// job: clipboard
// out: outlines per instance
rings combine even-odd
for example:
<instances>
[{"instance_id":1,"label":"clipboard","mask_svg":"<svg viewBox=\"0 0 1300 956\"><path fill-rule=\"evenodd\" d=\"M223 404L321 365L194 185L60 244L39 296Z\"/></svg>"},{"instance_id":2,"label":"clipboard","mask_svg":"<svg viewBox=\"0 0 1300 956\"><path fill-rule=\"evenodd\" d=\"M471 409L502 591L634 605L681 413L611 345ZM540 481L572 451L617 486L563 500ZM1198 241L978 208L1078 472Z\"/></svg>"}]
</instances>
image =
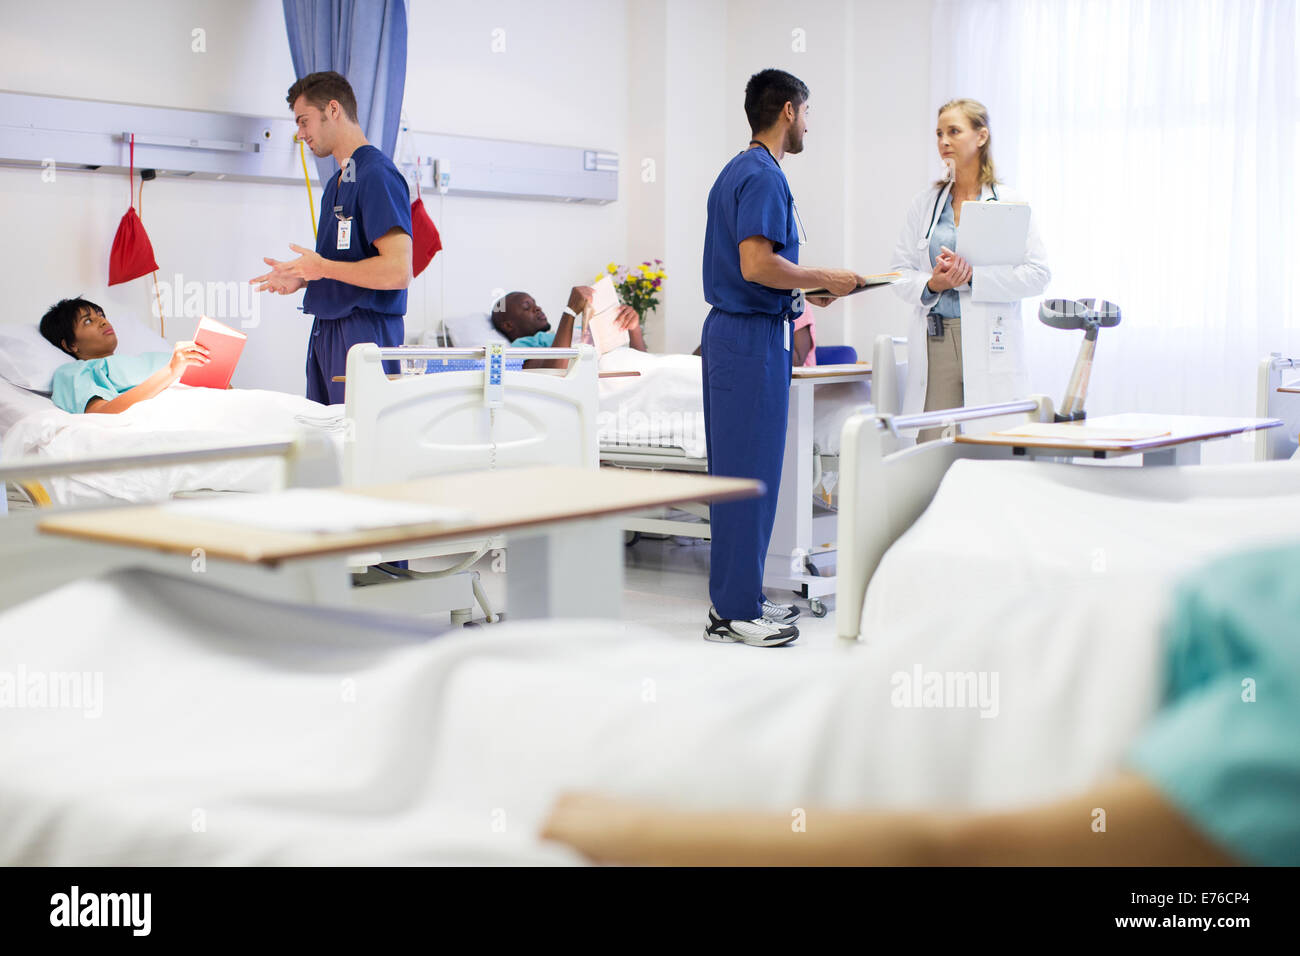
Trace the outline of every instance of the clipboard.
<instances>
[{"instance_id":1,"label":"clipboard","mask_svg":"<svg viewBox=\"0 0 1300 956\"><path fill-rule=\"evenodd\" d=\"M957 251L972 266L993 266L1019 264L1024 260L1027 248L1030 206L1022 202L984 201L963 203L961 207L961 221L957 229Z\"/></svg>"},{"instance_id":2,"label":"clipboard","mask_svg":"<svg viewBox=\"0 0 1300 956\"><path fill-rule=\"evenodd\" d=\"M866 284L853 290L845 295L854 295L871 289L893 284L901 279L902 275L898 272L890 272L864 276ZM831 296L837 298L844 296L836 296L824 288L802 290L805 297L814 296Z\"/></svg>"}]
</instances>

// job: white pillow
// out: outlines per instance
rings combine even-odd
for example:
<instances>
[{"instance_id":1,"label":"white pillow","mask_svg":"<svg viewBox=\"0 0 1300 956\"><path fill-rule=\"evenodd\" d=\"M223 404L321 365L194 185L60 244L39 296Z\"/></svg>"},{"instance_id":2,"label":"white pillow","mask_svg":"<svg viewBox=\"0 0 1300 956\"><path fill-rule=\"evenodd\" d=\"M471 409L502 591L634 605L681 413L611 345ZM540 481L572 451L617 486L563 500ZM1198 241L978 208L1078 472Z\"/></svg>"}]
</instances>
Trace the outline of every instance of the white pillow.
<instances>
[{"instance_id":1,"label":"white pillow","mask_svg":"<svg viewBox=\"0 0 1300 956\"><path fill-rule=\"evenodd\" d=\"M0 323L0 378L25 389L49 394L52 389L52 376L58 367L74 359L49 342L41 335L38 325ZM138 320L129 317L119 318L109 317L118 341L117 351L121 354L139 354L149 352L170 352L172 347L160 336Z\"/></svg>"},{"instance_id":2,"label":"white pillow","mask_svg":"<svg viewBox=\"0 0 1300 956\"><path fill-rule=\"evenodd\" d=\"M55 409L50 399L30 391L15 386L6 381L0 381L0 439L18 421L27 415L42 411L47 411Z\"/></svg>"},{"instance_id":3,"label":"white pillow","mask_svg":"<svg viewBox=\"0 0 1300 956\"><path fill-rule=\"evenodd\" d=\"M172 352L173 345L143 322L133 317L117 316L109 315L109 321L115 331L118 342L117 352L124 355L133 355L154 352Z\"/></svg>"},{"instance_id":4,"label":"white pillow","mask_svg":"<svg viewBox=\"0 0 1300 956\"><path fill-rule=\"evenodd\" d=\"M489 313L474 313L468 315L443 319L443 323L453 346L462 348L481 347L498 342L509 346L510 341L492 325Z\"/></svg>"},{"instance_id":5,"label":"white pillow","mask_svg":"<svg viewBox=\"0 0 1300 956\"><path fill-rule=\"evenodd\" d=\"M52 377L55 369L73 359L61 350L51 344L41 335L37 326L21 324L0 324L0 377L18 387L49 394L52 387Z\"/></svg>"}]
</instances>

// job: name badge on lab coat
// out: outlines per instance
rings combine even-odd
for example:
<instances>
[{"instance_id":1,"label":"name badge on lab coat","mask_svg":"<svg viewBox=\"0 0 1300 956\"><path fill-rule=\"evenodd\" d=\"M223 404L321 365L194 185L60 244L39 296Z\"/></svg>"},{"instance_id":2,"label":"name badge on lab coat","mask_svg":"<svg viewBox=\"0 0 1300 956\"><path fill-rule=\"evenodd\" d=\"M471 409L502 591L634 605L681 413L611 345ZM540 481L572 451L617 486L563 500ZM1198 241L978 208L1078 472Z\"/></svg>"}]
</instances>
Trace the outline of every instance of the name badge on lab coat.
<instances>
[{"instance_id":1,"label":"name badge on lab coat","mask_svg":"<svg viewBox=\"0 0 1300 956\"><path fill-rule=\"evenodd\" d=\"M1002 317L999 316L991 329L990 336L990 352L994 353L1005 352L1007 348L1006 343L1006 331L1003 325Z\"/></svg>"},{"instance_id":2,"label":"name badge on lab coat","mask_svg":"<svg viewBox=\"0 0 1300 956\"><path fill-rule=\"evenodd\" d=\"M350 248L350 240L352 224L352 220L340 220L338 224L336 249L341 250L346 250Z\"/></svg>"}]
</instances>

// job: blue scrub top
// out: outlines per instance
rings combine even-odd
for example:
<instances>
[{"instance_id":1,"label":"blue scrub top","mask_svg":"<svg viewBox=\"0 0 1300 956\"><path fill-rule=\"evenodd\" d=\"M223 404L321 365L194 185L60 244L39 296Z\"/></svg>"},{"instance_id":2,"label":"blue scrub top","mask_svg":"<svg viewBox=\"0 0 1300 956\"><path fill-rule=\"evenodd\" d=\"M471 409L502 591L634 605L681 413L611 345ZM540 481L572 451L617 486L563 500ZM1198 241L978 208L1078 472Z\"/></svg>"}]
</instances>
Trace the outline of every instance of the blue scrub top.
<instances>
[{"instance_id":1,"label":"blue scrub top","mask_svg":"<svg viewBox=\"0 0 1300 956\"><path fill-rule=\"evenodd\" d=\"M395 227L412 235L411 202L407 182L391 161L376 146L364 145L352 154L347 181L339 183L344 171L331 177L322 195L316 250L322 257L336 261L357 261L379 255L373 242ZM303 303L303 311L320 319L334 319L347 316L357 309L398 316L406 314L407 290L373 290L330 279L309 281ZM352 224L347 249L338 249L340 217L351 217Z\"/></svg>"},{"instance_id":2,"label":"blue scrub top","mask_svg":"<svg viewBox=\"0 0 1300 956\"><path fill-rule=\"evenodd\" d=\"M1300 575L1300 546L1293 545L1223 558L1184 581L1178 590L1165 638L1164 697L1162 707L1130 752L1128 764L1161 791L1201 832L1243 862L1270 865L1300 865Z\"/></svg>"},{"instance_id":3,"label":"blue scrub top","mask_svg":"<svg viewBox=\"0 0 1300 956\"><path fill-rule=\"evenodd\" d=\"M511 342L512 347L531 347L548 348L552 346L556 335L555 331L542 331L529 336L522 337Z\"/></svg>"},{"instance_id":4,"label":"blue scrub top","mask_svg":"<svg viewBox=\"0 0 1300 956\"><path fill-rule=\"evenodd\" d=\"M134 355L112 355L96 359L72 361L58 367L54 373L52 383L52 400L56 406L69 413L78 414L84 412L87 404L93 398L112 399L138 385L169 363L172 353L159 352Z\"/></svg>"},{"instance_id":5,"label":"blue scrub top","mask_svg":"<svg viewBox=\"0 0 1300 956\"><path fill-rule=\"evenodd\" d=\"M793 290L774 289L746 280L741 273L738 245L745 239L759 234L771 241L776 252L792 263L798 264L799 242L792 194L785 176L774 158L763 147L754 147L733 158L720 173L708 196L707 210L708 214L703 259L703 286L706 300L715 308L738 315L756 314L794 317Z\"/></svg>"}]
</instances>

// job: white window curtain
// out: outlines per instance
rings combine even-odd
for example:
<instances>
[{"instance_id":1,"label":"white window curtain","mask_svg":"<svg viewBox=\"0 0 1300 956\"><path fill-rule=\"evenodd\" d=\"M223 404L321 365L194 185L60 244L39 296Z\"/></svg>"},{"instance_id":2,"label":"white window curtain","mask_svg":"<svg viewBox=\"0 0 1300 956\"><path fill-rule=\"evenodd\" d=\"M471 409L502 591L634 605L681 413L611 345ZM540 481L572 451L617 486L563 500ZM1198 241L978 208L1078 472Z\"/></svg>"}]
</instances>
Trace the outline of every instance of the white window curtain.
<instances>
[{"instance_id":1,"label":"white window curtain","mask_svg":"<svg viewBox=\"0 0 1300 956\"><path fill-rule=\"evenodd\" d=\"M989 107L994 157L1000 178L1017 187L1033 205L1048 247L1053 277L1045 296L1110 298L1124 309L1121 327L1101 331L1088 406L1091 413L1157 411L1215 415L1253 415L1255 364L1271 350L1300 358L1300 226L1296 178L1300 171L1300 24L1296 0L935 0L931 97L936 108L947 99L970 96ZM1032 387L1060 399L1081 334L1051 330L1036 321L1036 304L1024 310ZM1207 460L1247 459L1251 447L1244 441L1211 456Z\"/></svg>"}]
</instances>

